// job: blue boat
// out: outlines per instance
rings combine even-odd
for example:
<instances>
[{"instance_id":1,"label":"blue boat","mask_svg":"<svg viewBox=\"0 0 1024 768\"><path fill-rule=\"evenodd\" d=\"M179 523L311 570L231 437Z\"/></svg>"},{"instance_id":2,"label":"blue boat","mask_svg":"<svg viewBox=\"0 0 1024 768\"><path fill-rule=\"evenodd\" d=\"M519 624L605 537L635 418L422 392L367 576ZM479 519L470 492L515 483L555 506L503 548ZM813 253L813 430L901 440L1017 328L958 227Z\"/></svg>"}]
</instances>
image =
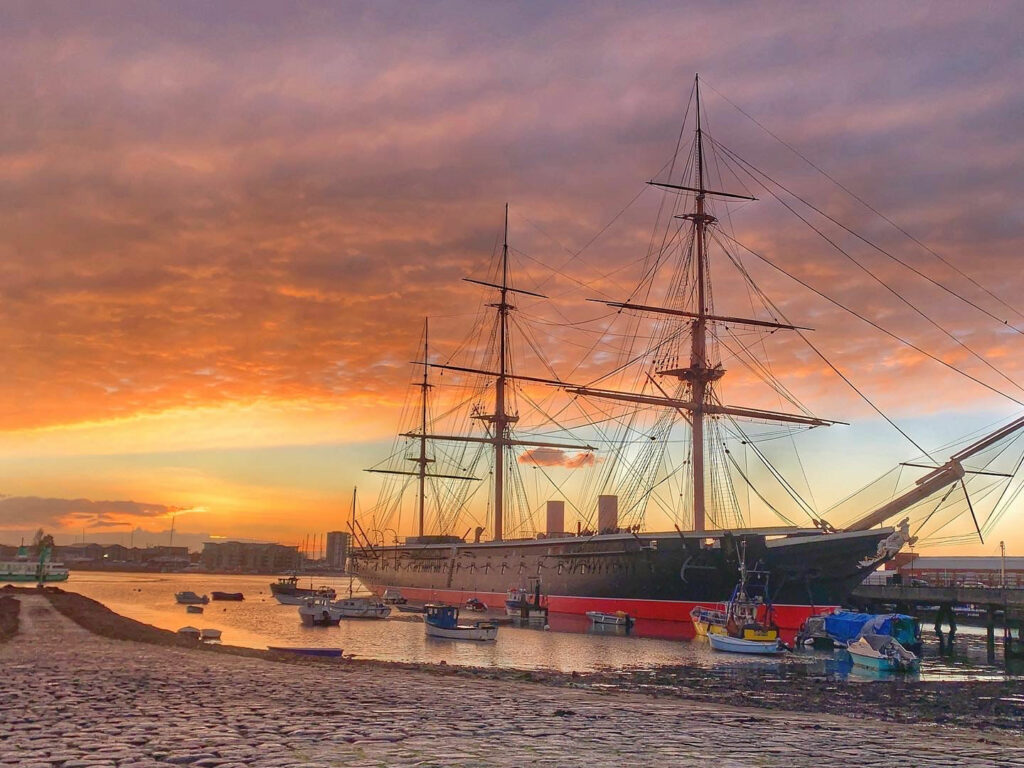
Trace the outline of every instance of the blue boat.
<instances>
[{"instance_id":1,"label":"blue boat","mask_svg":"<svg viewBox=\"0 0 1024 768\"><path fill-rule=\"evenodd\" d=\"M268 646L268 650L275 652L281 652L307 656L320 657L330 657L337 658L342 656L343 649L339 648L307 647L284 647Z\"/></svg>"},{"instance_id":2,"label":"blue boat","mask_svg":"<svg viewBox=\"0 0 1024 768\"><path fill-rule=\"evenodd\" d=\"M915 654L906 649L896 640L892 637L887 635L876 635L868 634L861 637L848 645L847 650L850 655L855 666L885 672L907 672L916 670L919 666L920 660Z\"/></svg>"}]
</instances>

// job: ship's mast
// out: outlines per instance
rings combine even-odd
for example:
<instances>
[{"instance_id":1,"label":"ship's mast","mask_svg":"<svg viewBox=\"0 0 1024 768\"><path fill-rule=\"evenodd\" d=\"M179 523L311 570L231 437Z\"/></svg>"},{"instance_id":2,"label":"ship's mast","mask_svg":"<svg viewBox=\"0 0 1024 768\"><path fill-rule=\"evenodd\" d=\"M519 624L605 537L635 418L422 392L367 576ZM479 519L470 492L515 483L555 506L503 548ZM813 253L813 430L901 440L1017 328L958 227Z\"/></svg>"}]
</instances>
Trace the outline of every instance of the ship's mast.
<instances>
[{"instance_id":1,"label":"ship's mast","mask_svg":"<svg viewBox=\"0 0 1024 768\"><path fill-rule=\"evenodd\" d=\"M562 382L510 373L508 317L515 306L509 302L510 294L522 294L544 299L545 295L509 286L508 203L505 207L500 283L463 278L467 282L499 290L499 302L487 305L498 311L498 362L496 371L432 363L426 360L419 363L425 366L491 377L495 379L495 404L493 413L474 414L473 418L493 425L486 436L427 434L425 420L419 433L402 433L406 437L421 438L421 457L423 440L434 440L488 444L494 447L494 513L493 540L498 541L504 539L504 490L506 450L517 446L592 451L596 450L593 446L558 442L518 439L512 435L510 429L518 420L518 415L508 412L508 389L513 380L525 380L560 386ZM433 474L424 476L466 480L478 479L473 477ZM394 474L410 474L392 470L368 470ZM419 471L426 473L422 464Z\"/></svg>"},{"instance_id":2,"label":"ship's mast","mask_svg":"<svg viewBox=\"0 0 1024 768\"><path fill-rule=\"evenodd\" d=\"M494 517L493 540L498 541L503 539L504 465L504 451L508 438L507 427L510 422L509 416L505 411L505 391L507 376L507 335L508 313L511 308L507 301L508 291L508 205L506 202L505 209L502 255L502 277L500 287L500 299L497 305L499 320L499 363L495 389L495 410L493 418L495 459L494 476Z\"/></svg>"},{"instance_id":3,"label":"ship's mast","mask_svg":"<svg viewBox=\"0 0 1024 768\"><path fill-rule=\"evenodd\" d=\"M697 179L696 210L692 222L696 252L696 275L698 304L696 310L697 316L693 321L690 368L693 376L690 380L692 393L691 401L696 405L691 414L692 425L693 515L694 531L705 531L704 406L709 380L707 376L706 342L705 249L706 242L705 197L703 153L700 106L699 78L696 78L696 142L697 154L696 171Z\"/></svg>"},{"instance_id":4,"label":"ship's mast","mask_svg":"<svg viewBox=\"0 0 1024 768\"><path fill-rule=\"evenodd\" d=\"M421 387L421 433L419 441L420 447L419 456L417 460L418 468L418 537L424 537L425 500L426 466L431 461L427 457L426 451L427 437L427 401L430 385L428 381L428 366L424 365ZM424 318L424 361L429 362L428 334L429 330L429 318Z\"/></svg>"}]
</instances>

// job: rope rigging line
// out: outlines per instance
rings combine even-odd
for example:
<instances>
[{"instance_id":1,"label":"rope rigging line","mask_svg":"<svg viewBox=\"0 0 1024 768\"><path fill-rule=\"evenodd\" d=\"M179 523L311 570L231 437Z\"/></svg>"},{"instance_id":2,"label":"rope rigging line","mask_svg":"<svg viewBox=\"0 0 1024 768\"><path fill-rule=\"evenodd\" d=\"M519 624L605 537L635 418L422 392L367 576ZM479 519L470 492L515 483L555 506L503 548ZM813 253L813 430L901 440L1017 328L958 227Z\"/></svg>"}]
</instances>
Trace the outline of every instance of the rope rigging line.
<instances>
[{"instance_id":1,"label":"rope rigging line","mask_svg":"<svg viewBox=\"0 0 1024 768\"><path fill-rule=\"evenodd\" d=\"M795 330L797 334L817 356L873 410L919 451L931 459L931 455L885 413L843 373L814 345L803 331ZM895 338L899 338L867 319L840 304L784 270L722 231L722 235L790 278L822 297ZM786 323L791 323L783 312L757 285L739 260L727 249L723 249L745 277L751 287Z\"/></svg>"},{"instance_id":2,"label":"rope rigging line","mask_svg":"<svg viewBox=\"0 0 1024 768\"><path fill-rule=\"evenodd\" d=\"M1019 384L967 344L941 325L899 292L875 274L846 250L803 216L760 180L755 178L770 195L837 251L888 292L983 364L1016 388L1024 391L1024 387ZM905 264L825 214L738 156L733 155L737 162L748 166L771 182L842 228L909 269L914 270Z\"/></svg>"},{"instance_id":3,"label":"rope rigging line","mask_svg":"<svg viewBox=\"0 0 1024 768\"><path fill-rule=\"evenodd\" d=\"M923 349L910 341L887 329L863 315L839 302L783 268L764 256L723 232L722 234L755 257L827 301L886 335L946 368L1005 398L1018 405L1024 406L1024 403L981 380L961 370ZM902 431L853 385L847 377L843 376L817 348L813 346L802 331L796 331L815 352L875 410L902 434L919 450L926 455L931 455Z\"/></svg>"},{"instance_id":4,"label":"rope rigging line","mask_svg":"<svg viewBox=\"0 0 1024 768\"><path fill-rule=\"evenodd\" d=\"M747 112L705 80L703 82L719 96L766 133L855 200L913 242L1007 309L1023 319L1024 314L977 281L898 224L870 204L769 129ZM1009 325L1007 321L995 318L999 322ZM986 311L978 307L979 311Z\"/></svg>"}]
</instances>

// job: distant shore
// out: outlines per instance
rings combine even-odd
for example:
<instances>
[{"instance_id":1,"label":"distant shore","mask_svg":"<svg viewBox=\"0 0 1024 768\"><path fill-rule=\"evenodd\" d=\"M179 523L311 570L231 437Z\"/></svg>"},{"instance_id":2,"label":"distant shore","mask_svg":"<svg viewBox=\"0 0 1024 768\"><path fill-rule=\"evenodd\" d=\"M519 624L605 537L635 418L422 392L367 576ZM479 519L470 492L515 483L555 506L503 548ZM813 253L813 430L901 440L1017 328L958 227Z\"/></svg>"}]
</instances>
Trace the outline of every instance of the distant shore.
<instances>
[{"instance_id":1,"label":"distant shore","mask_svg":"<svg viewBox=\"0 0 1024 768\"><path fill-rule=\"evenodd\" d=\"M873 718L904 723L935 723L1024 733L1024 704L1021 700L1022 684L1018 681L920 682L899 679L873 682L845 682L792 674L781 678L753 669L719 676L703 668L682 665L651 670L622 670L585 673L466 667L441 664L407 663L357 659L347 659L342 663L367 668L420 671L440 676L528 682L550 686L644 694L657 698L668 697L701 702L735 703L740 692L743 705L762 709ZM225 645L200 645L170 632L121 616L90 598L52 586L41 589L0 587L0 595L42 594L56 610L93 634L108 638L168 647L190 647L212 654L226 654L294 664L338 664L312 659L297 659L270 651ZM0 634L4 624L0 611Z\"/></svg>"}]
</instances>

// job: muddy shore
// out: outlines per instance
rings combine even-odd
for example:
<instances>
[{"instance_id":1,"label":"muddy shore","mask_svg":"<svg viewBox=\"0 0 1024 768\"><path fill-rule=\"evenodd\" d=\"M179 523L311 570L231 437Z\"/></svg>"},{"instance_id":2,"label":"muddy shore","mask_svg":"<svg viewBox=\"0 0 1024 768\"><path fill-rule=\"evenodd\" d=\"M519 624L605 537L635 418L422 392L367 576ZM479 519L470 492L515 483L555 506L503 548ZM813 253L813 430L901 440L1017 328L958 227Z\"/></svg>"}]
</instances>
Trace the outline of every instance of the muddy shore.
<instances>
[{"instance_id":1,"label":"muddy shore","mask_svg":"<svg viewBox=\"0 0 1024 768\"><path fill-rule=\"evenodd\" d=\"M611 692L636 693L710 703L729 703L769 710L830 714L877 719L902 723L934 723L1024 733L1024 686L1018 681L922 682L898 679L856 684L799 675L799 670L780 678L755 669L716 675L706 669L686 666L666 667L650 670L631 670L576 673L469 667L346 659L342 664L373 668L412 669L440 676L526 682L542 685ZM121 616L95 601L78 594L50 587L41 590L6 588L1 593L25 592L44 595L54 608L80 626L99 636L169 647L189 647L207 653L241 656L291 664L339 664L335 661L296 658L267 651L223 645L199 645L170 632Z\"/></svg>"}]
</instances>

